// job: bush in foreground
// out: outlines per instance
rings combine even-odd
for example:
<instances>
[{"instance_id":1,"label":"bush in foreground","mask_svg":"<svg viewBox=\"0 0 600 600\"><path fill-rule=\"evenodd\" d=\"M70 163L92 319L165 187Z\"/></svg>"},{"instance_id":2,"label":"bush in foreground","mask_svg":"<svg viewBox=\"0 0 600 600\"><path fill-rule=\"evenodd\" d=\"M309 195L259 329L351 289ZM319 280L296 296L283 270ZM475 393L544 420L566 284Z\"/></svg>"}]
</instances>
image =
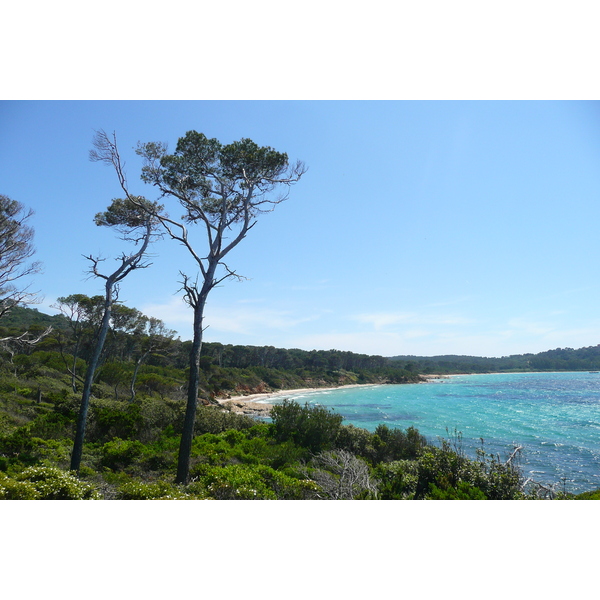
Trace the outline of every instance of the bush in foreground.
<instances>
[{"instance_id":1,"label":"bush in foreground","mask_svg":"<svg viewBox=\"0 0 600 600\"><path fill-rule=\"evenodd\" d=\"M316 454L322 451L335 448L336 440L339 434L343 417L321 406L310 407L307 403L303 406L294 401L284 400L282 404L274 406L271 411L272 427L272 433L275 440L279 442L284 442L290 440Z\"/></svg>"},{"instance_id":2,"label":"bush in foreground","mask_svg":"<svg viewBox=\"0 0 600 600\"><path fill-rule=\"evenodd\" d=\"M67 500L100 499L100 495L92 485L82 482L72 473L53 467L36 466L28 468L12 477L0 472L0 499L13 500Z\"/></svg>"}]
</instances>

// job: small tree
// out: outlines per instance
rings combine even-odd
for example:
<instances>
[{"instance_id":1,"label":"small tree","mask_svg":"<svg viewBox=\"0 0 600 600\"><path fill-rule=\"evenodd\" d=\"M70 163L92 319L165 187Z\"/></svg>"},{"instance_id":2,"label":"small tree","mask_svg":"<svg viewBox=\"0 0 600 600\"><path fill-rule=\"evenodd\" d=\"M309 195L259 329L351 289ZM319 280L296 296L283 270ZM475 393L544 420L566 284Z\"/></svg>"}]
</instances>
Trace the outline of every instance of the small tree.
<instances>
[{"instance_id":1,"label":"small tree","mask_svg":"<svg viewBox=\"0 0 600 600\"><path fill-rule=\"evenodd\" d=\"M171 345L176 332L173 330L166 328L162 320L152 317L142 316L142 327L134 334L135 342L134 358L135 362L134 370L130 382L130 401L135 400L136 390L136 380L141 366L148 358L152 353L163 352L167 350Z\"/></svg>"},{"instance_id":2,"label":"small tree","mask_svg":"<svg viewBox=\"0 0 600 600\"><path fill-rule=\"evenodd\" d=\"M71 385L74 393L77 393L77 382L83 383L83 379L77 372L77 365L84 340L93 336L94 331L100 323L99 319L104 302L104 298L100 296L89 297L83 294L74 294L64 297L59 297L51 307L57 309L68 321L71 337L69 350L70 358L65 351L65 335L59 330L58 335L58 340L60 352L67 371L71 377Z\"/></svg>"},{"instance_id":3,"label":"small tree","mask_svg":"<svg viewBox=\"0 0 600 600\"><path fill-rule=\"evenodd\" d=\"M118 297L119 283L134 270L148 267L149 263L145 262L146 252L156 229L157 221L150 215L161 209L156 204L152 204L139 196L134 203L127 199L115 199L106 211L95 216L95 223L99 226L113 226L123 233L124 238L139 244L138 250L130 254L124 254L118 259L120 264L116 270L108 275L99 272L99 266L101 259L90 256L86 257L92 264L90 271L93 276L104 279L105 283L104 305L101 323L97 331L94 347L86 370L81 403L71 461L71 470L79 472L92 384L109 328L113 306ZM139 208L140 204L147 208L143 210Z\"/></svg>"}]
</instances>

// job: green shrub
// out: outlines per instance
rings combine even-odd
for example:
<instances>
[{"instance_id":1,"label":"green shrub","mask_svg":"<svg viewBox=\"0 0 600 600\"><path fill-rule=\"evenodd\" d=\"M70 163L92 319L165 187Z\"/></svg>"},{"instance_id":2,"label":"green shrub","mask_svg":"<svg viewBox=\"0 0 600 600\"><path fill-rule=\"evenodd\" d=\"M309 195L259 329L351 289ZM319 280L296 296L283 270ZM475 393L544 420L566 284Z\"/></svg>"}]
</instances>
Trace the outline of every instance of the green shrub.
<instances>
[{"instance_id":1,"label":"green shrub","mask_svg":"<svg viewBox=\"0 0 600 600\"><path fill-rule=\"evenodd\" d=\"M593 490L595 491L591 491L585 492L577 495L572 499L579 500L600 500L600 490Z\"/></svg>"},{"instance_id":2,"label":"green shrub","mask_svg":"<svg viewBox=\"0 0 600 600\"><path fill-rule=\"evenodd\" d=\"M93 406L92 409L94 426L93 433L90 431L88 437L90 441L117 437L124 439L132 437L135 435L141 422L141 413L140 406L136 404L122 403L106 403L101 406Z\"/></svg>"},{"instance_id":3,"label":"green shrub","mask_svg":"<svg viewBox=\"0 0 600 600\"><path fill-rule=\"evenodd\" d=\"M178 450L180 442L180 435L175 432L174 426L170 425L161 431L158 437L149 445L153 451L174 451Z\"/></svg>"},{"instance_id":4,"label":"green shrub","mask_svg":"<svg viewBox=\"0 0 600 600\"><path fill-rule=\"evenodd\" d=\"M43 439L31 434L43 432L45 419L53 413L37 419L28 425L17 428L10 435L0 436L0 453L3 457L4 471L10 465L34 465L44 461L56 465L68 464L70 453L72 449L72 441L67 438L54 439L50 437Z\"/></svg>"},{"instance_id":5,"label":"green shrub","mask_svg":"<svg viewBox=\"0 0 600 600\"><path fill-rule=\"evenodd\" d=\"M454 443L441 439L441 447L428 446L422 450L415 460L403 460L379 464L376 470L376 476L380 481L379 494L382 499L495 499L499 500L523 498L520 470L509 462L501 462L495 457L479 451L477 460L470 459L462 452L460 434Z\"/></svg>"},{"instance_id":6,"label":"green shrub","mask_svg":"<svg viewBox=\"0 0 600 600\"><path fill-rule=\"evenodd\" d=\"M377 466L375 470L375 476L379 482L379 499L388 500L414 499L416 492L419 479L419 466L417 461L401 460L388 463L382 463Z\"/></svg>"},{"instance_id":7,"label":"green shrub","mask_svg":"<svg viewBox=\"0 0 600 600\"><path fill-rule=\"evenodd\" d=\"M193 441L192 450L192 456L200 462L215 465L224 465L230 463L232 447L227 441L218 435L214 434L205 434L196 437Z\"/></svg>"},{"instance_id":8,"label":"green shrub","mask_svg":"<svg viewBox=\"0 0 600 600\"><path fill-rule=\"evenodd\" d=\"M94 487L77 479L72 473L53 467L36 466L27 468L12 478L0 473L0 499L26 499L59 500L100 499L100 495Z\"/></svg>"},{"instance_id":9,"label":"green shrub","mask_svg":"<svg viewBox=\"0 0 600 600\"><path fill-rule=\"evenodd\" d=\"M177 450L158 450L153 447L148 448L139 462L139 466L142 471L158 475L174 471L177 461Z\"/></svg>"},{"instance_id":10,"label":"green shrub","mask_svg":"<svg viewBox=\"0 0 600 600\"><path fill-rule=\"evenodd\" d=\"M499 457L492 454L487 454L482 448L477 450L478 461L484 474L483 481L476 484L485 492L488 499L498 500L509 499L518 499L523 498L523 477L520 469L510 461L504 462L500 461Z\"/></svg>"},{"instance_id":11,"label":"green shrub","mask_svg":"<svg viewBox=\"0 0 600 600\"><path fill-rule=\"evenodd\" d=\"M291 466L307 458L307 454L306 450L298 446L291 441L276 443L274 440L257 437L242 441L239 445L232 449L231 456L237 458L240 462L248 464L265 464L277 470L287 466Z\"/></svg>"},{"instance_id":12,"label":"green shrub","mask_svg":"<svg viewBox=\"0 0 600 600\"><path fill-rule=\"evenodd\" d=\"M143 391L150 394L154 393L158 394L162 397L175 387L172 380L155 373L147 373L139 376L137 380L137 387Z\"/></svg>"},{"instance_id":13,"label":"green shrub","mask_svg":"<svg viewBox=\"0 0 600 600\"><path fill-rule=\"evenodd\" d=\"M1 472L0 473L0 500L32 500L39 499L40 495L33 484L27 481L18 481Z\"/></svg>"},{"instance_id":14,"label":"green shrub","mask_svg":"<svg viewBox=\"0 0 600 600\"><path fill-rule=\"evenodd\" d=\"M101 453L101 465L111 469L122 469L127 467L147 452L146 447L140 442L136 440L124 440L116 438L106 443L102 446Z\"/></svg>"},{"instance_id":15,"label":"green shrub","mask_svg":"<svg viewBox=\"0 0 600 600\"><path fill-rule=\"evenodd\" d=\"M16 457L20 457L31 456L38 444L31 435L30 427L28 425L17 428L9 434L0 437L0 454Z\"/></svg>"},{"instance_id":16,"label":"green shrub","mask_svg":"<svg viewBox=\"0 0 600 600\"><path fill-rule=\"evenodd\" d=\"M397 461L395 460L412 460L416 458L427 445L426 438L420 434L416 428L410 427L405 431L398 428L390 429L386 424L379 424L375 430L372 442L375 450L374 463Z\"/></svg>"},{"instance_id":17,"label":"green shrub","mask_svg":"<svg viewBox=\"0 0 600 600\"><path fill-rule=\"evenodd\" d=\"M96 471L95 471L91 468L87 466L84 465L80 467L79 472L79 477L82 478L94 478L96 475Z\"/></svg>"},{"instance_id":18,"label":"green shrub","mask_svg":"<svg viewBox=\"0 0 600 600\"><path fill-rule=\"evenodd\" d=\"M151 483L143 483L139 481L132 481L127 483L120 485L117 491L117 499L128 500L144 500L167 499L184 499L191 497L173 485L163 481L159 481Z\"/></svg>"},{"instance_id":19,"label":"green shrub","mask_svg":"<svg viewBox=\"0 0 600 600\"><path fill-rule=\"evenodd\" d=\"M51 351L38 350L29 356L21 354L14 357L14 361L28 376L36 376L43 372L53 371L59 373L66 373L65 360L71 367L73 359L73 355L68 354L63 358L59 352ZM77 364L76 369L78 373L84 372L86 364L82 359L77 359Z\"/></svg>"},{"instance_id":20,"label":"green shrub","mask_svg":"<svg viewBox=\"0 0 600 600\"><path fill-rule=\"evenodd\" d=\"M183 424L185 409L185 403L166 399L160 399L156 397L145 397L147 398L136 399L140 412L140 420L138 426L138 440L145 442L150 442L155 441L163 437L165 431L172 431L171 436L181 432Z\"/></svg>"},{"instance_id":21,"label":"green shrub","mask_svg":"<svg viewBox=\"0 0 600 600\"><path fill-rule=\"evenodd\" d=\"M297 479L264 465L228 465L224 467L219 467L207 465L196 465L192 473L192 478L196 480L191 484L196 492L204 491L209 497L220 500L238 499L247 500L282 499L304 499L311 496L317 488L313 482Z\"/></svg>"},{"instance_id":22,"label":"green shrub","mask_svg":"<svg viewBox=\"0 0 600 600\"><path fill-rule=\"evenodd\" d=\"M9 416L4 413L0 413L0 439L6 436L11 434L16 428L16 426L9 417Z\"/></svg>"},{"instance_id":23,"label":"green shrub","mask_svg":"<svg viewBox=\"0 0 600 600\"><path fill-rule=\"evenodd\" d=\"M340 430L343 417L321 406L312 407L307 404L301 406L294 401L284 400L282 404L274 406L271 411L272 427L272 434L275 440L282 442L290 440L315 454L334 447Z\"/></svg>"},{"instance_id":24,"label":"green shrub","mask_svg":"<svg viewBox=\"0 0 600 600\"><path fill-rule=\"evenodd\" d=\"M478 487L484 483L484 474L480 465L457 453L444 444L442 448L430 447L422 453L418 460L419 470L419 479L416 492L416 499L423 499L429 491L432 484L443 490L451 488L456 488L462 480Z\"/></svg>"},{"instance_id":25,"label":"green shrub","mask_svg":"<svg viewBox=\"0 0 600 600\"><path fill-rule=\"evenodd\" d=\"M33 455L43 463L51 463L52 466L68 465L70 461L70 456L72 451L73 443L71 439L50 439L32 438L33 442L37 444Z\"/></svg>"},{"instance_id":26,"label":"green shrub","mask_svg":"<svg viewBox=\"0 0 600 600\"><path fill-rule=\"evenodd\" d=\"M51 399L54 404L54 411L59 414L71 420L75 421L78 415L81 398L78 398L74 395L69 394L69 392L65 391L57 394Z\"/></svg>"},{"instance_id":27,"label":"green shrub","mask_svg":"<svg viewBox=\"0 0 600 600\"><path fill-rule=\"evenodd\" d=\"M57 439L72 437L75 427L74 421L68 416L55 412L51 412L39 416L30 423L29 430L32 436L47 439Z\"/></svg>"},{"instance_id":28,"label":"green shrub","mask_svg":"<svg viewBox=\"0 0 600 600\"><path fill-rule=\"evenodd\" d=\"M222 434L222 438L229 444L233 447L243 442L247 438L242 431L232 429L227 431Z\"/></svg>"},{"instance_id":29,"label":"green shrub","mask_svg":"<svg viewBox=\"0 0 600 600\"><path fill-rule=\"evenodd\" d=\"M198 406L196 416L195 426L194 430L196 435L208 433L217 434L233 429L242 430L251 428L256 424L256 420L249 416L229 412L218 407L206 406Z\"/></svg>"},{"instance_id":30,"label":"green shrub","mask_svg":"<svg viewBox=\"0 0 600 600\"><path fill-rule=\"evenodd\" d=\"M487 499L485 494L481 489L474 486L465 481L460 481L456 487L450 487L443 490L439 488L434 484L430 484L430 490L425 499L434 500L483 500Z\"/></svg>"},{"instance_id":31,"label":"green shrub","mask_svg":"<svg viewBox=\"0 0 600 600\"><path fill-rule=\"evenodd\" d=\"M252 428L241 431L231 430L218 434L204 434L196 437L193 442L192 450L193 462L218 466L225 466L233 463L251 465L264 464L276 469L295 464L307 457L307 451L290 441L278 443L270 437L265 437L270 427L266 424L261 424Z\"/></svg>"},{"instance_id":32,"label":"green shrub","mask_svg":"<svg viewBox=\"0 0 600 600\"><path fill-rule=\"evenodd\" d=\"M357 427L351 424L346 425L342 425L338 434L336 441L336 447L356 455L372 460L375 454L375 450L373 446L373 434L365 429Z\"/></svg>"}]
</instances>

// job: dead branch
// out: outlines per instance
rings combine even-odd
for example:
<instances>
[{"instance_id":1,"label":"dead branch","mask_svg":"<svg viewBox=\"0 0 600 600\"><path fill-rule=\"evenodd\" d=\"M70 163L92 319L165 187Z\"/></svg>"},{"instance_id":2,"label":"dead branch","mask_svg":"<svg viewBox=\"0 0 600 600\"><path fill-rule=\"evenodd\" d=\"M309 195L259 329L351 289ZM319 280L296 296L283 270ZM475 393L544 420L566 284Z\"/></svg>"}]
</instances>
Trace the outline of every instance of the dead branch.
<instances>
[{"instance_id":1,"label":"dead branch","mask_svg":"<svg viewBox=\"0 0 600 600\"><path fill-rule=\"evenodd\" d=\"M513 451L507 460L506 459L505 465L510 465L512 460L518 455L523 448L522 446L516 446Z\"/></svg>"},{"instance_id":2,"label":"dead branch","mask_svg":"<svg viewBox=\"0 0 600 600\"><path fill-rule=\"evenodd\" d=\"M34 338L30 338L30 332L25 332L19 336L10 336L0 339L0 342L11 342L16 343L20 345L24 345L33 346L39 342L53 331L53 329L50 325L45 331L38 336Z\"/></svg>"}]
</instances>

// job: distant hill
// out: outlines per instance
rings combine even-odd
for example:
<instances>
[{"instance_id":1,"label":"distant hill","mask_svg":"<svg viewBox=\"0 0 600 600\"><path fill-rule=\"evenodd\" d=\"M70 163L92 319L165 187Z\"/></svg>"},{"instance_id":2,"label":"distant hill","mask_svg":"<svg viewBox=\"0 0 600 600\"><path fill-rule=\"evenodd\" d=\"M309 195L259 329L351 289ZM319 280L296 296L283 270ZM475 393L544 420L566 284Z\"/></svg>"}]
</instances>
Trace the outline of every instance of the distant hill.
<instances>
[{"instance_id":1,"label":"distant hill","mask_svg":"<svg viewBox=\"0 0 600 600\"><path fill-rule=\"evenodd\" d=\"M542 371L591 371L600 370L600 345L577 349L567 348L559 348L535 354L512 355L499 358L494 358L458 355L447 355L428 357L405 355L390 357L390 361L412 364L411 369L423 373L474 373L497 372Z\"/></svg>"},{"instance_id":2,"label":"distant hill","mask_svg":"<svg viewBox=\"0 0 600 600\"><path fill-rule=\"evenodd\" d=\"M68 320L62 315L48 315L33 308L21 307L15 307L0 320L0 327L8 329L16 329L22 331L34 326L46 327L51 326L57 329L64 329L68 327Z\"/></svg>"}]
</instances>

